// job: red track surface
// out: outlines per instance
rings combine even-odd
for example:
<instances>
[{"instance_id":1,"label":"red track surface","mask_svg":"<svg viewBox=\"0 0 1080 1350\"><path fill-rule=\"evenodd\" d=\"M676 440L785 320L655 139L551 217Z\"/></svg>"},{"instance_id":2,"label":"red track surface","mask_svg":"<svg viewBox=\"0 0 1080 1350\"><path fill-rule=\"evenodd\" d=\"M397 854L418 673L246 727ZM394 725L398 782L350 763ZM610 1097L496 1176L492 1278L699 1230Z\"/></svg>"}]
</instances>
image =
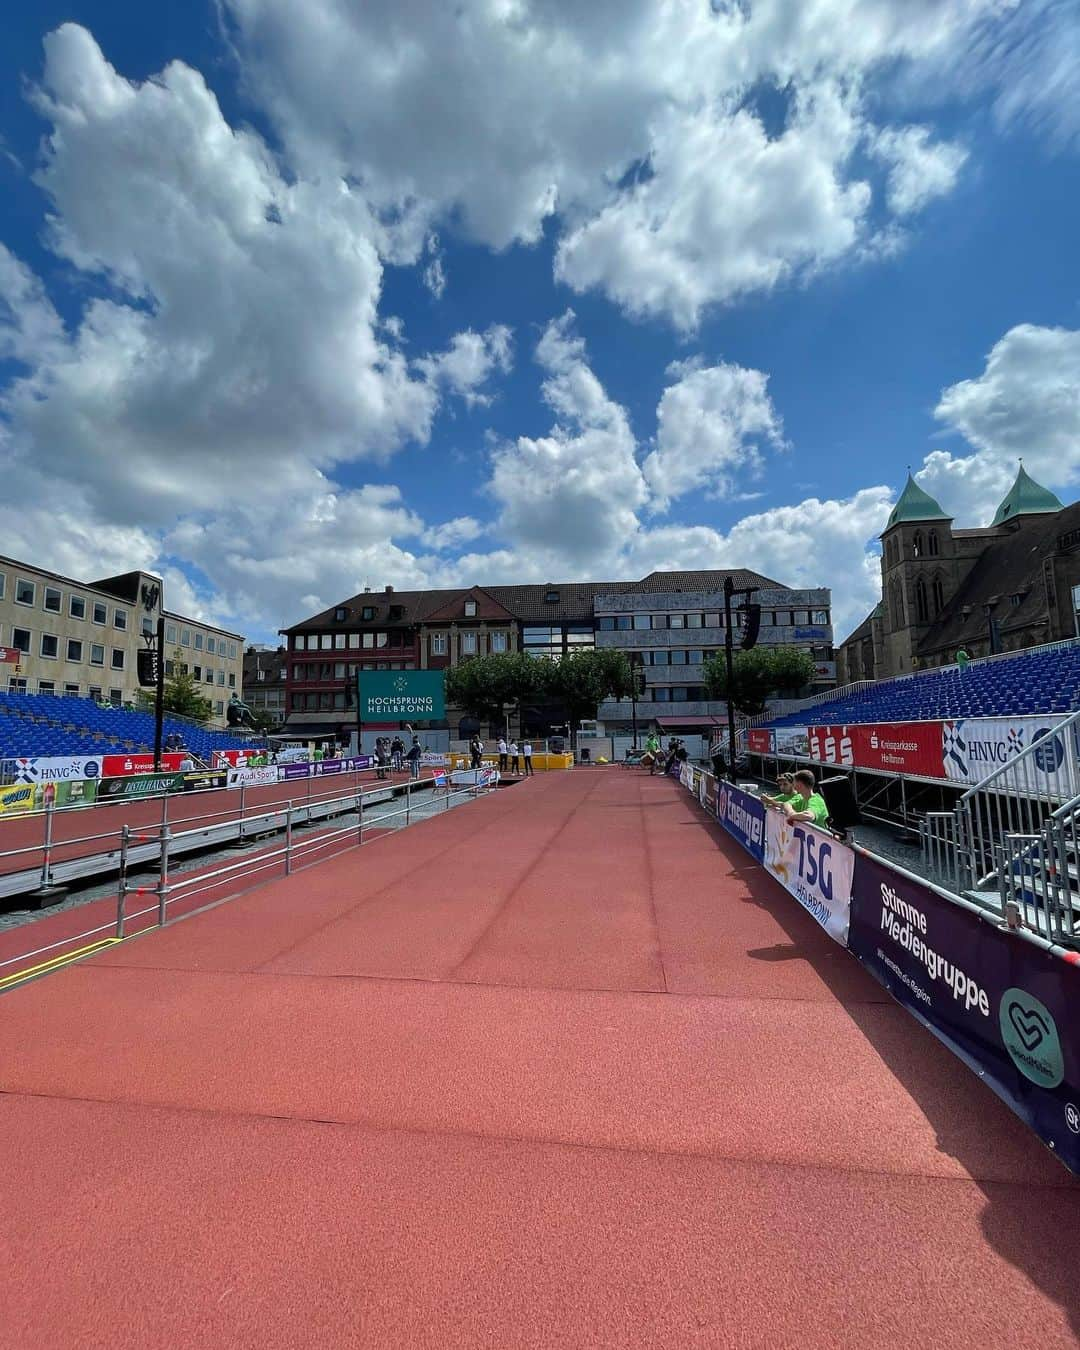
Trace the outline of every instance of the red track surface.
<instances>
[{"instance_id":1,"label":"red track surface","mask_svg":"<svg viewBox=\"0 0 1080 1350\"><path fill-rule=\"evenodd\" d=\"M1080 1322L1075 1235L1080 1229L1080 1187L984 1087L902 1011L670 781L617 770L546 775L247 895L0 998L0 1151L8 1187L0 1202L3 1347L568 1346L1074 1346Z\"/></svg>"}]
</instances>

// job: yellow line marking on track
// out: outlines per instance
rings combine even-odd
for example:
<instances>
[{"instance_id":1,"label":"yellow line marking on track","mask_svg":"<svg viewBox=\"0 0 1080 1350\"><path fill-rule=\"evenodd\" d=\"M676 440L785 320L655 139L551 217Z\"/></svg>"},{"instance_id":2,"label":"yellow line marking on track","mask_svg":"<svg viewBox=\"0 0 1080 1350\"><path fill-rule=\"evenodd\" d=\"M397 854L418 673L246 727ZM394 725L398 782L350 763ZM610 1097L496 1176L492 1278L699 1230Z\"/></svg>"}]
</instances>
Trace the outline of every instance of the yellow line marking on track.
<instances>
[{"instance_id":1,"label":"yellow line marking on track","mask_svg":"<svg viewBox=\"0 0 1080 1350\"><path fill-rule=\"evenodd\" d=\"M49 973L70 963L122 942L124 939L113 936L63 954L44 962L0 978L0 993L24 981Z\"/></svg>"}]
</instances>

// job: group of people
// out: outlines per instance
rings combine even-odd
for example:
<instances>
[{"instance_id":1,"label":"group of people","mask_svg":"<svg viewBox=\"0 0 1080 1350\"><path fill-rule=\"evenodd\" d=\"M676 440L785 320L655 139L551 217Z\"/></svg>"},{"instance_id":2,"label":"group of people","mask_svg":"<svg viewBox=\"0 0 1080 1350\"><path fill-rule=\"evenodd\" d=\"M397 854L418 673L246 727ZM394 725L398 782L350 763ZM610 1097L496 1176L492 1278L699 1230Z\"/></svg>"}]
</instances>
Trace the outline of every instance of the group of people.
<instances>
[{"instance_id":1,"label":"group of people","mask_svg":"<svg viewBox=\"0 0 1080 1350\"><path fill-rule=\"evenodd\" d=\"M500 737L497 745L500 773L521 773L525 776L533 776L533 747L531 741L526 738L520 746L516 738L509 741L504 737Z\"/></svg>"},{"instance_id":2,"label":"group of people","mask_svg":"<svg viewBox=\"0 0 1080 1350\"><path fill-rule=\"evenodd\" d=\"M817 792L815 776L811 770L806 769L793 773L784 773L778 776L778 791L774 794L763 794L761 799L766 805L780 809L792 820L806 822L820 826L826 825L830 812L824 797Z\"/></svg>"},{"instance_id":3,"label":"group of people","mask_svg":"<svg viewBox=\"0 0 1080 1350\"><path fill-rule=\"evenodd\" d=\"M684 741L680 738L670 738L666 752L663 748L660 740L654 733L650 733L646 740L645 751L641 760L642 765L649 768L650 775L669 772L677 765L687 760L689 756Z\"/></svg>"},{"instance_id":4,"label":"group of people","mask_svg":"<svg viewBox=\"0 0 1080 1350\"><path fill-rule=\"evenodd\" d=\"M400 772L406 762L409 767L411 778L419 778L422 749L418 736L413 734L411 744L407 750L401 735L391 737L376 737L374 752L376 767L376 779L384 780L393 772Z\"/></svg>"}]
</instances>

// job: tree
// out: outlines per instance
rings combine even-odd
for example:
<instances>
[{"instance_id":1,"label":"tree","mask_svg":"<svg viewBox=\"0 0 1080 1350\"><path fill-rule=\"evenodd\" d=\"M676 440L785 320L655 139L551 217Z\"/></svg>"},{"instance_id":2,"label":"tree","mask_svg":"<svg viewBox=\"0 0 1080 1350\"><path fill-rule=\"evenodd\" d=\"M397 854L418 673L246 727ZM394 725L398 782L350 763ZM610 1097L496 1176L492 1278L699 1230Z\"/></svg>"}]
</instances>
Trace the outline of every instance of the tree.
<instances>
[{"instance_id":1,"label":"tree","mask_svg":"<svg viewBox=\"0 0 1080 1350\"><path fill-rule=\"evenodd\" d=\"M166 677L164 688L164 711L185 717L200 723L205 723L211 718L213 711L212 701L201 694L193 675L185 672L180 650L176 649L173 654L173 674ZM148 711L153 711L155 699L153 691L142 689L139 693L139 703Z\"/></svg>"},{"instance_id":2,"label":"tree","mask_svg":"<svg viewBox=\"0 0 1080 1350\"><path fill-rule=\"evenodd\" d=\"M523 700L534 697L546 688L548 662L534 659L521 652L513 653L499 653L469 659L445 672L445 692L447 700L478 719L488 721L501 721L506 704L520 705Z\"/></svg>"},{"instance_id":3,"label":"tree","mask_svg":"<svg viewBox=\"0 0 1080 1350\"><path fill-rule=\"evenodd\" d=\"M814 672L814 663L810 654L796 648L758 646L748 651L735 652L733 667L734 681L732 700L738 710L750 716L763 712L766 698L779 692L796 693L810 681ZM725 653L721 652L704 663L702 670L703 680L709 699L726 700L728 695Z\"/></svg>"},{"instance_id":4,"label":"tree","mask_svg":"<svg viewBox=\"0 0 1080 1350\"><path fill-rule=\"evenodd\" d=\"M632 691L633 674L629 660L623 651L609 648L576 650L551 665L549 676L551 694L563 702L572 728L582 720L595 718L599 706L606 698L628 698Z\"/></svg>"}]
</instances>

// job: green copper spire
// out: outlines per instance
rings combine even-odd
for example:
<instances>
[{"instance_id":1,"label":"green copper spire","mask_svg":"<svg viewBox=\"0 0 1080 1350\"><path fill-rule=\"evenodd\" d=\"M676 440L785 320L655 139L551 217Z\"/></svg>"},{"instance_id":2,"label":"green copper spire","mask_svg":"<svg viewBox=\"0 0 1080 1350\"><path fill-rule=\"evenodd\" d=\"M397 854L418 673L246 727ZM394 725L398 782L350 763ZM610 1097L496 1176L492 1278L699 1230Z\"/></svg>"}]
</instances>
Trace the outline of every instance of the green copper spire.
<instances>
[{"instance_id":1,"label":"green copper spire","mask_svg":"<svg viewBox=\"0 0 1080 1350\"><path fill-rule=\"evenodd\" d=\"M905 486L887 521L886 529L907 522L950 519L942 509L938 502L918 486L909 472Z\"/></svg>"},{"instance_id":2,"label":"green copper spire","mask_svg":"<svg viewBox=\"0 0 1080 1350\"><path fill-rule=\"evenodd\" d=\"M999 506L992 522L993 526L1004 524L1021 515L1058 512L1063 509L1063 504L1054 493L1037 484L1026 472L1021 461L1016 478L1009 492Z\"/></svg>"}]
</instances>

